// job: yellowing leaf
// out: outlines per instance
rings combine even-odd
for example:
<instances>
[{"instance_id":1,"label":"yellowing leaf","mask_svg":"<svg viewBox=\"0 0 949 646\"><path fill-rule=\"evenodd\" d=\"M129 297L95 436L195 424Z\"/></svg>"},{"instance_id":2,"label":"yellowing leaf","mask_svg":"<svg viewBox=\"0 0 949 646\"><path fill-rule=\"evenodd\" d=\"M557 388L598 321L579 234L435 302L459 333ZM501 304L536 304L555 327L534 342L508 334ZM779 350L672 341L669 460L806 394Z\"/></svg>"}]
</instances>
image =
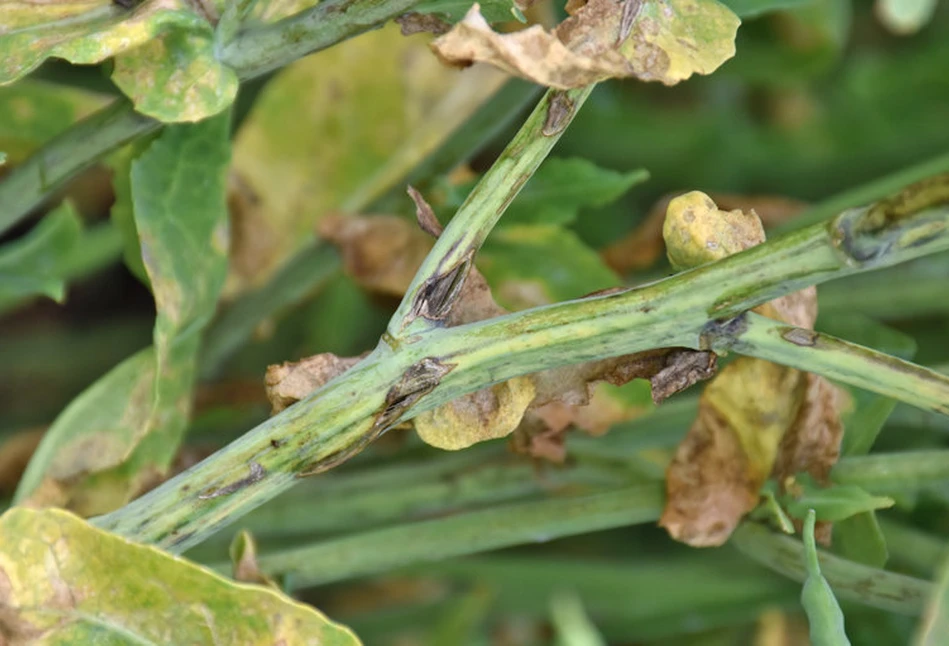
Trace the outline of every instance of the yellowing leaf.
<instances>
[{"instance_id":1,"label":"yellowing leaf","mask_svg":"<svg viewBox=\"0 0 949 646\"><path fill-rule=\"evenodd\" d=\"M345 42L314 57L307 57L282 70L264 89L235 139L234 167L243 196L241 209L234 213L235 242L227 291L228 296L265 282L282 263L310 239L318 222L330 212L357 210L399 180L464 121L507 77L487 67L465 75L445 69L428 51L424 38L401 36L397 25L393 24Z\"/></svg>"},{"instance_id":2,"label":"yellowing leaf","mask_svg":"<svg viewBox=\"0 0 949 646\"><path fill-rule=\"evenodd\" d=\"M32 505L63 504L86 515L102 514L122 505L170 468L187 424L201 333L216 309L217 299L227 268L227 214L225 204L225 175L229 157L229 114L193 124L168 126L132 164L131 181L135 220L142 257L155 299L157 312L153 347L133 355L83 392L58 416L31 462L17 492L18 502L29 498Z\"/></svg>"},{"instance_id":3,"label":"yellowing leaf","mask_svg":"<svg viewBox=\"0 0 949 646\"><path fill-rule=\"evenodd\" d=\"M75 88L29 79L24 79L13 85L0 88L0 147L8 156L8 162L15 164L21 162L38 147L108 101L107 97Z\"/></svg>"},{"instance_id":4,"label":"yellowing leaf","mask_svg":"<svg viewBox=\"0 0 949 646\"><path fill-rule=\"evenodd\" d=\"M694 191L673 199L669 202L663 227L663 233L670 262L678 270L702 265L739 252L763 242L766 237L761 221L753 211L747 214L740 210L720 211L710 197L698 191Z\"/></svg>"},{"instance_id":5,"label":"yellowing leaf","mask_svg":"<svg viewBox=\"0 0 949 646\"><path fill-rule=\"evenodd\" d=\"M317 611L268 588L233 582L183 559L102 531L63 510L32 510L14 507L0 517L0 588L0 633L12 644L40 643L47 644L141 643L246 645L309 644L316 646L356 646L360 641L346 628L332 622Z\"/></svg>"},{"instance_id":6,"label":"yellowing leaf","mask_svg":"<svg viewBox=\"0 0 949 646\"><path fill-rule=\"evenodd\" d=\"M456 399L444 405L420 415L414 420L416 430L423 441L436 448L455 450L466 448L478 442L507 436L516 429L535 396L534 382L528 377L517 377Z\"/></svg>"},{"instance_id":7,"label":"yellowing leaf","mask_svg":"<svg viewBox=\"0 0 949 646\"><path fill-rule=\"evenodd\" d=\"M732 362L713 379L701 396L698 417L679 446L666 475L667 501L660 523L676 539L694 546L720 545L726 541L743 516L756 506L761 486L770 475L782 482L785 477L804 470L824 483L838 456L842 434L836 390L821 377L755 358L741 357ZM756 214L720 210L708 196L695 191L670 201L663 231L670 260L679 268L702 265L764 242L764 232ZM755 308L760 314L804 328L812 328L817 316L816 289L808 288Z\"/></svg>"},{"instance_id":8,"label":"yellowing leaf","mask_svg":"<svg viewBox=\"0 0 949 646\"><path fill-rule=\"evenodd\" d=\"M134 101L139 111L166 121L194 121L218 113L231 103L238 83L234 73L218 64L213 56L212 27L206 18L196 13L187 0L145 0L130 10L108 0L69 0L57 2L32 3L21 0L0 0L0 84L9 83L26 74L50 57L61 58L77 64L94 64L116 55L116 82Z\"/></svg>"},{"instance_id":9,"label":"yellowing leaf","mask_svg":"<svg viewBox=\"0 0 949 646\"><path fill-rule=\"evenodd\" d=\"M449 65L465 66L475 62L487 62L508 72L547 86L560 89L577 88L612 77L631 77L673 85L690 77L694 73L709 74L734 54L734 39L740 21L731 11L713 0L624 0L589 0L552 33L536 25L517 32L502 34L492 31L476 3L462 21L432 43L433 51Z\"/></svg>"},{"instance_id":10,"label":"yellowing leaf","mask_svg":"<svg viewBox=\"0 0 949 646\"><path fill-rule=\"evenodd\" d=\"M219 113L233 103L239 83L236 72L216 61L212 39L206 35L176 30L162 35L138 47L116 56L112 79L121 90L132 99L138 111L165 122L194 122Z\"/></svg>"}]
</instances>

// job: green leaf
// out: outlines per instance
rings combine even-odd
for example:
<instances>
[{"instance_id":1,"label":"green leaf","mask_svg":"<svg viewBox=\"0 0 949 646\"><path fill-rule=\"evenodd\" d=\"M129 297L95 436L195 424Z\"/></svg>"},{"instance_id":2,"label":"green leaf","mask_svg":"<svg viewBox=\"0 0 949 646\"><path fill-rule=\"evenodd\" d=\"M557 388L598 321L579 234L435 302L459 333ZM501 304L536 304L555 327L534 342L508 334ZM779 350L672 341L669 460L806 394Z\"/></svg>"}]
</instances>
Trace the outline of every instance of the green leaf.
<instances>
[{"instance_id":1,"label":"green leaf","mask_svg":"<svg viewBox=\"0 0 949 646\"><path fill-rule=\"evenodd\" d=\"M62 58L77 64L95 64L115 55L116 82L134 101L139 111L165 121L194 121L221 112L233 99L238 85L234 73L215 62L212 49L213 30L209 22L193 11L185 0L146 0L130 10L107 0L68 0L63 2L35 4L12 0L0 0L0 22L6 29L0 36L0 84L9 83L27 74L49 57Z\"/></svg>"},{"instance_id":2,"label":"green leaf","mask_svg":"<svg viewBox=\"0 0 949 646\"><path fill-rule=\"evenodd\" d=\"M123 260L129 271L145 285L149 285L149 279L142 259L137 228L135 222L132 198L131 175L131 163L142 153L146 146L137 143L133 143L112 155L107 162L112 172L112 182L114 201L110 211L110 219L121 235L123 244Z\"/></svg>"},{"instance_id":3,"label":"green leaf","mask_svg":"<svg viewBox=\"0 0 949 646\"><path fill-rule=\"evenodd\" d=\"M814 510L821 521L837 522L864 512L891 507L895 503L892 498L873 495L854 485L833 485L823 488L807 474L799 474L789 492L782 500L785 509L793 516L804 520L809 510Z\"/></svg>"},{"instance_id":4,"label":"green leaf","mask_svg":"<svg viewBox=\"0 0 949 646\"><path fill-rule=\"evenodd\" d=\"M581 207L602 207L614 201L635 185L646 181L649 177L648 172L642 169L622 173L599 167L587 160L579 158L553 158L544 162L506 211L499 226L511 224L568 224L574 222Z\"/></svg>"},{"instance_id":5,"label":"green leaf","mask_svg":"<svg viewBox=\"0 0 949 646\"><path fill-rule=\"evenodd\" d=\"M0 146L7 154L11 163L19 163L45 142L69 127L72 123L106 104L108 98L75 88L28 79L24 79L8 87L0 87Z\"/></svg>"},{"instance_id":6,"label":"green leaf","mask_svg":"<svg viewBox=\"0 0 949 646\"><path fill-rule=\"evenodd\" d=\"M884 535L874 512L870 511L857 514L835 524L833 530L833 551L849 560L881 569L886 563L889 557L889 553Z\"/></svg>"},{"instance_id":7,"label":"green leaf","mask_svg":"<svg viewBox=\"0 0 949 646\"><path fill-rule=\"evenodd\" d=\"M70 203L65 203L49 214L26 236L0 247L0 311L26 297L43 294L61 303L65 295L65 285L63 277L63 261L75 247L80 237L81 223Z\"/></svg>"},{"instance_id":8,"label":"green leaf","mask_svg":"<svg viewBox=\"0 0 949 646\"><path fill-rule=\"evenodd\" d=\"M165 122L197 121L219 113L233 103L239 83L236 72L216 61L212 39L205 33L171 31L132 50L116 55L112 79L119 88L134 101L137 111Z\"/></svg>"},{"instance_id":9,"label":"green leaf","mask_svg":"<svg viewBox=\"0 0 949 646\"><path fill-rule=\"evenodd\" d=\"M228 223L225 191L229 152L229 113L197 124L168 126L132 164L131 181L135 221L157 309L153 346L124 361L74 400L54 422L29 465L16 493L19 501L28 496L34 503L65 505L87 515L103 513L123 504L150 482L166 473L175 455L188 420L200 334L214 313L227 268Z\"/></svg>"},{"instance_id":10,"label":"green leaf","mask_svg":"<svg viewBox=\"0 0 949 646\"><path fill-rule=\"evenodd\" d=\"M0 577L4 582L4 635L15 643L72 644L189 644L210 643L251 645L280 643L358 646L359 639L344 626L334 623L314 609L265 587L231 582L213 572L149 546L138 544L96 528L61 509L35 510L14 507L0 517Z\"/></svg>"},{"instance_id":11,"label":"green leaf","mask_svg":"<svg viewBox=\"0 0 949 646\"><path fill-rule=\"evenodd\" d=\"M456 23L462 19L474 3L474 0L427 0L413 7L413 12L425 14L433 14L450 23ZM513 16L512 9L516 7L511 0L484 0L479 3L482 15L490 23L511 21Z\"/></svg>"},{"instance_id":12,"label":"green leaf","mask_svg":"<svg viewBox=\"0 0 949 646\"><path fill-rule=\"evenodd\" d=\"M575 234L558 226L542 225L513 225L500 228L489 237L477 259L477 265L490 284L498 302L509 309L521 309L528 306L577 298L593 291L614 286L619 282L617 276L603 264L596 252L583 244Z\"/></svg>"},{"instance_id":13,"label":"green leaf","mask_svg":"<svg viewBox=\"0 0 949 646\"><path fill-rule=\"evenodd\" d=\"M737 15L741 18L752 18L776 11L794 8L805 5L814 3L816 0L720 0L722 4L728 7Z\"/></svg>"}]
</instances>

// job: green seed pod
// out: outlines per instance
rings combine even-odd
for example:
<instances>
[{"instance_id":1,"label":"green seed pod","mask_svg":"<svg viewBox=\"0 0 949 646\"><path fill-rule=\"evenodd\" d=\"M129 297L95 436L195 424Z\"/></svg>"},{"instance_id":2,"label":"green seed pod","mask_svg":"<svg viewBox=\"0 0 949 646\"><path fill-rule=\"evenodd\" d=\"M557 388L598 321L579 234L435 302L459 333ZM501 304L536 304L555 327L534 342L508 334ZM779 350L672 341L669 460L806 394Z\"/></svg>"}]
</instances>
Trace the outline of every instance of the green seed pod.
<instances>
[{"instance_id":1,"label":"green seed pod","mask_svg":"<svg viewBox=\"0 0 949 646\"><path fill-rule=\"evenodd\" d=\"M808 618L810 627L810 639L813 646L850 646L850 642L845 632L844 616L830 586L821 574L814 534L816 514L813 509L808 512L803 533L806 566L808 575L802 590L801 601Z\"/></svg>"}]
</instances>

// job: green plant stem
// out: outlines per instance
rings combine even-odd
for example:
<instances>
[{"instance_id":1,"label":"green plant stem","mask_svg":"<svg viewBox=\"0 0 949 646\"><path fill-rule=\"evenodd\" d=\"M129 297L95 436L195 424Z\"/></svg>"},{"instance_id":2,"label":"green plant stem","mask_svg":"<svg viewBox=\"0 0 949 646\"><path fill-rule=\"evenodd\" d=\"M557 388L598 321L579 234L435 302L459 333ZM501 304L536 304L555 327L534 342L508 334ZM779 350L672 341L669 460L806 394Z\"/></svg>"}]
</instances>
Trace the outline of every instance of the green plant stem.
<instances>
[{"instance_id":1,"label":"green plant stem","mask_svg":"<svg viewBox=\"0 0 949 646\"><path fill-rule=\"evenodd\" d=\"M914 405L922 409L949 415L949 377L935 371L869 348L841 340L832 336L793 326L748 312L737 321L726 323L731 327L741 326L741 331L727 333L721 341L712 340L713 349L730 350L816 373Z\"/></svg>"},{"instance_id":2,"label":"green plant stem","mask_svg":"<svg viewBox=\"0 0 949 646\"><path fill-rule=\"evenodd\" d=\"M883 494L904 491L916 491L930 484L949 480L949 450L932 449L923 451L911 451L896 453L873 454L864 456L852 456L842 459L834 468L831 476L834 482L859 486L871 492Z\"/></svg>"},{"instance_id":3,"label":"green plant stem","mask_svg":"<svg viewBox=\"0 0 949 646\"><path fill-rule=\"evenodd\" d=\"M433 561L528 543L549 541L557 538L652 521L658 519L662 506L662 486L658 483L594 494L519 503L376 530L262 557L259 564L264 571L275 574L293 573L294 585L300 587L338 581L420 562Z\"/></svg>"},{"instance_id":4,"label":"green plant stem","mask_svg":"<svg viewBox=\"0 0 949 646\"><path fill-rule=\"evenodd\" d=\"M775 229L779 233L798 229L826 220L847 209L863 205L880 199L920 180L945 172L949 172L949 153L944 153L915 165L874 180L868 183L833 196L808 209Z\"/></svg>"},{"instance_id":5,"label":"green plant stem","mask_svg":"<svg viewBox=\"0 0 949 646\"><path fill-rule=\"evenodd\" d=\"M427 318L443 318L462 284L473 261L473 257L504 212L549 153L594 88L593 84L583 88L566 91L548 90L517 134L471 192L443 232L417 272L389 324L388 333L394 338L400 338L418 313L428 311ZM429 295L434 291L443 293L436 297Z\"/></svg>"},{"instance_id":6,"label":"green plant stem","mask_svg":"<svg viewBox=\"0 0 949 646\"><path fill-rule=\"evenodd\" d=\"M79 172L87 168L104 155L136 138L158 129L161 124L134 111L129 101L121 99L92 114L50 141L20 165L0 183L0 235L41 204L52 193L64 185L66 181Z\"/></svg>"},{"instance_id":7,"label":"green plant stem","mask_svg":"<svg viewBox=\"0 0 949 646\"><path fill-rule=\"evenodd\" d=\"M228 42L222 42L218 54L220 60L237 71L242 79L253 78L286 65L308 54L374 28L406 12L421 0L328 0L306 10L271 24L242 32Z\"/></svg>"},{"instance_id":8,"label":"green plant stem","mask_svg":"<svg viewBox=\"0 0 949 646\"><path fill-rule=\"evenodd\" d=\"M919 615L933 587L929 582L863 565L821 552L819 558L821 571L830 584L837 597L902 614ZM804 557L804 546L798 539L774 532L759 524L744 522L732 535L730 543L752 559L796 581L803 582L807 576Z\"/></svg>"},{"instance_id":9,"label":"green plant stem","mask_svg":"<svg viewBox=\"0 0 949 646\"><path fill-rule=\"evenodd\" d=\"M710 331L708 319L731 318L765 301L835 277L885 266L949 248L949 229L933 229L933 222L949 221L949 206L898 219L883 228L861 232L861 214L849 210L830 223L810 227L719 261L640 288L542 307L457 327L429 329L401 344L396 352L386 341L357 366L196 466L122 508L95 521L100 527L177 552L204 540L219 529L292 486L297 474L317 466L326 469L360 450L386 428L463 395L516 376L580 362L670 346L705 347ZM714 338L721 341L728 332L727 325L713 324ZM919 240L918 231L927 232L928 238Z\"/></svg>"}]
</instances>

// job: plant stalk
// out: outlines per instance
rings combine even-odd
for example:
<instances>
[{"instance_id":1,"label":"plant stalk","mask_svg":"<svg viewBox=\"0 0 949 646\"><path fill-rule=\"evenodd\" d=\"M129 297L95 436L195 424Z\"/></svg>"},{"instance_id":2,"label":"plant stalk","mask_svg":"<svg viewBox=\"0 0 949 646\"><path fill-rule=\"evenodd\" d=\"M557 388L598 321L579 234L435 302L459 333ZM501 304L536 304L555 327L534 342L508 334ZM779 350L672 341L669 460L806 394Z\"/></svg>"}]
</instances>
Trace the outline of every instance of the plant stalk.
<instances>
[{"instance_id":1,"label":"plant stalk","mask_svg":"<svg viewBox=\"0 0 949 646\"><path fill-rule=\"evenodd\" d=\"M365 360L294 406L257 427L227 447L130 504L95 521L98 526L178 553L196 544L293 485L298 474L313 468L327 468L358 452L386 428L463 395L516 376L570 364L669 346L705 347L709 318L728 318L787 293L840 276L866 271L949 248L949 227L933 231L932 222L949 221L949 205L910 216L842 243L841 227L858 230L852 211L843 214L831 223L816 225L712 263L637 289L546 306L457 327L428 329L400 345L396 352L385 341ZM931 234L924 240L910 234L920 228ZM727 326L716 325L716 339L727 333ZM867 249L880 251L865 258L861 253ZM861 257L848 254L850 249L860 249Z\"/></svg>"}]
</instances>

